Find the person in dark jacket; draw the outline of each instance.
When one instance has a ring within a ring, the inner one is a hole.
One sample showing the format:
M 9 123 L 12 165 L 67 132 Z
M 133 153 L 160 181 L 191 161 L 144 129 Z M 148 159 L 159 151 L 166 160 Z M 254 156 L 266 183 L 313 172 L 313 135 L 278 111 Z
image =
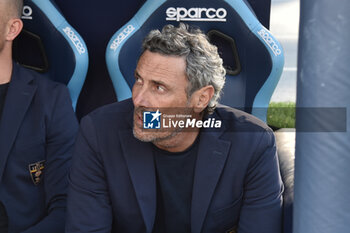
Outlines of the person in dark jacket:
M 152 30 L 145 39 L 143 45 L 143 52 L 138 62 L 135 72 L 135 83 L 132 90 L 132 98 L 100 108 L 83 118 L 74 153 L 72 167 L 69 174 L 66 233 L 84 232 L 112 233 L 234 233 L 277 233 L 281 233 L 282 198 L 283 186 L 280 175 L 274 135 L 268 126 L 253 116 L 238 110 L 217 103 L 225 81 L 225 72 L 216 47 L 210 44 L 202 32 L 195 30 L 191 31 L 182 23 L 178 28 L 168 24 L 161 30 Z
M 23 2 L 19 0 L 0 0 L 0 144 L 0 201 L 3 205 L 1 216 L 5 216 L 5 223 L 8 227 L 8 232 L 13 233 L 23 232 L 28 233 L 47 233 L 64 232 L 66 201 L 67 173 L 78 128 L 78 124 L 72 106 L 68 90 L 64 85 L 53 82 L 33 71 L 27 70 L 12 61 L 12 47 L 13 41 L 21 31 L 23 24 L 20 19 Z

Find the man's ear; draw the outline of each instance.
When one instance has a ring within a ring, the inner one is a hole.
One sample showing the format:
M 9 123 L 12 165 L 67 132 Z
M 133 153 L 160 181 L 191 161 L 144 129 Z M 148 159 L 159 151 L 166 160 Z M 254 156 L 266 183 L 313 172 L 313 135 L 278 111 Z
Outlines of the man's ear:
M 8 25 L 6 39 L 8 41 L 13 41 L 18 35 L 21 31 L 23 27 L 23 23 L 21 19 L 17 18 L 14 18 L 9 20 Z
M 210 85 L 208 85 L 196 91 L 192 94 L 192 106 L 194 107 L 194 111 L 199 113 L 203 111 L 208 105 L 214 94 L 214 87 Z

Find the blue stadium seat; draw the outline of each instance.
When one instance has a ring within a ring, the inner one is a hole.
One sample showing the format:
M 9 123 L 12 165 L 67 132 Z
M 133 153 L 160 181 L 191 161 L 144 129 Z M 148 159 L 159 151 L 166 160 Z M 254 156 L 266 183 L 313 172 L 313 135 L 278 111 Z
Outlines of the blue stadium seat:
M 178 25 L 181 20 L 193 27 L 198 27 L 207 34 L 211 41 L 218 46 L 227 72 L 226 84 L 224 88 L 224 94 L 220 102 L 227 105 L 245 110 L 266 122 L 267 109 L 270 99 L 282 73 L 284 62 L 283 50 L 280 44 L 258 20 L 247 2 L 243 0 L 193 0 L 189 1 L 181 0 L 148 0 L 140 9 L 135 16 L 115 33 L 109 42 L 106 53 L 107 67 L 119 101 L 131 97 L 131 88 L 134 82 L 133 73 L 136 67 L 137 59 L 141 53 L 141 46 L 142 40 L 151 29 L 160 29 L 166 24 Z
M 15 60 L 24 66 L 35 70 L 42 73 L 53 80 L 59 82 L 66 84 L 69 90 L 74 110 L 85 79 L 88 66 L 88 52 L 85 43 L 78 33 L 68 23 L 51 0 L 24 0 L 24 5 L 22 17 L 24 24 L 24 29 L 14 43 L 13 55 Z
M 83 88 L 79 98 L 76 112 L 78 117 L 81 118 L 98 107 L 117 101 L 116 95 L 110 78 L 107 69 L 105 59 L 105 50 L 110 39 L 117 29 L 124 25 L 137 11 L 146 0 L 131 0 L 125 1 L 97 0 L 55 0 L 56 4 L 69 23 L 75 28 L 84 39 L 89 50 L 89 68 Z
M 69 22 L 79 33 L 84 39 L 89 50 L 89 66 L 87 76 L 81 93 L 78 102 L 76 112 L 79 119 L 98 107 L 118 100 L 108 72 L 105 60 L 105 50 L 110 39 L 117 29 L 121 27 L 132 18 L 141 7 L 145 0 L 131 0 L 120 2 L 121 1 L 100 0 L 96 2 L 95 0 L 54 0 L 62 13 Z M 265 27 L 269 27 L 270 10 L 271 0 L 248 0 L 259 19 Z
M 293 233 L 293 214 L 294 192 L 294 178 L 295 156 L 295 135 L 296 137 L 295 129 L 287 129 L 286 128 L 275 131 L 277 150 L 282 180 L 284 184 L 283 203 L 283 233 Z

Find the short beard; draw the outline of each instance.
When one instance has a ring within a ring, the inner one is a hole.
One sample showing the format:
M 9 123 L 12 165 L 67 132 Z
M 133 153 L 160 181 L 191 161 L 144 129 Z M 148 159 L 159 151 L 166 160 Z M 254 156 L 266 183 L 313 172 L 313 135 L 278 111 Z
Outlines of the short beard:
M 156 134 L 152 134 L 146 135 L 141 136 L 136 133 L 135 126 L 133 128 L 133 133 L 134 137 L 143 142 L 149 142 L 156 143 L 171 139 L 178 135 L 182 130 L 183 129 L 179 128 L 175 130 L 169 134 L 162 137 L 163 136 L 157 136 Z
M 175 128 L 174 131 L 170 132 L 170 134 L 164 135 L 157 135 L 157 132 L 151 132 L 148 134 L 143 134 L 139 135 L 136 131 L 135 127 L 137 127 L 134 122 L 133 129 L 133 134 L 135 138 L 143 142 L 150 142 L 154 144 L 160 145 L 165 148 L 169 148 L 174 147 L 176 143 L 176 138 L 175 140 L 174 138 L 180 134 L 184 129 L 182 128 Z M 134 111 L 134 118 L 135 114 L 139 114 L 148 109 L 141 107 L 139 108 L 135 108 Z M 184 114 L 193 114 L 193 110 L 189 112 L 185 112 Z M 189 98 L 186 105 L 187 108 L 189 106 L 190 102 Z M 160 129 L 161 133 L 162 129 Z

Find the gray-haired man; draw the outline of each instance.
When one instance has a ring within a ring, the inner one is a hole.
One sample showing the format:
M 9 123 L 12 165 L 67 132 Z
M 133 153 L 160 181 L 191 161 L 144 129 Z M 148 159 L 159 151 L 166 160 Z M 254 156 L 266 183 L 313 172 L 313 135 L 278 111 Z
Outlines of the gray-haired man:
M 280 178 L 273 132 L 263 123 L 246 113 L 223 106 L 218 106 L 217 102 L 225 81 L 225 72 L 216 47 L 210 44 L 203 33 L 197 30 L 190 31 L 181 23 L 179 27 L 168 25 L 161 31 L 151 31 L 144 41 L 143 50 L 135 71 L 135 83 L 132 90 L 132 99 L 103 107 L 83 119 L 70 174 L 70 187 L 68 201 L 68 213 L 67 232 L 148 232 L 158 233 L 241 232 L 278 233 L 281 229 L 282 184 Z

